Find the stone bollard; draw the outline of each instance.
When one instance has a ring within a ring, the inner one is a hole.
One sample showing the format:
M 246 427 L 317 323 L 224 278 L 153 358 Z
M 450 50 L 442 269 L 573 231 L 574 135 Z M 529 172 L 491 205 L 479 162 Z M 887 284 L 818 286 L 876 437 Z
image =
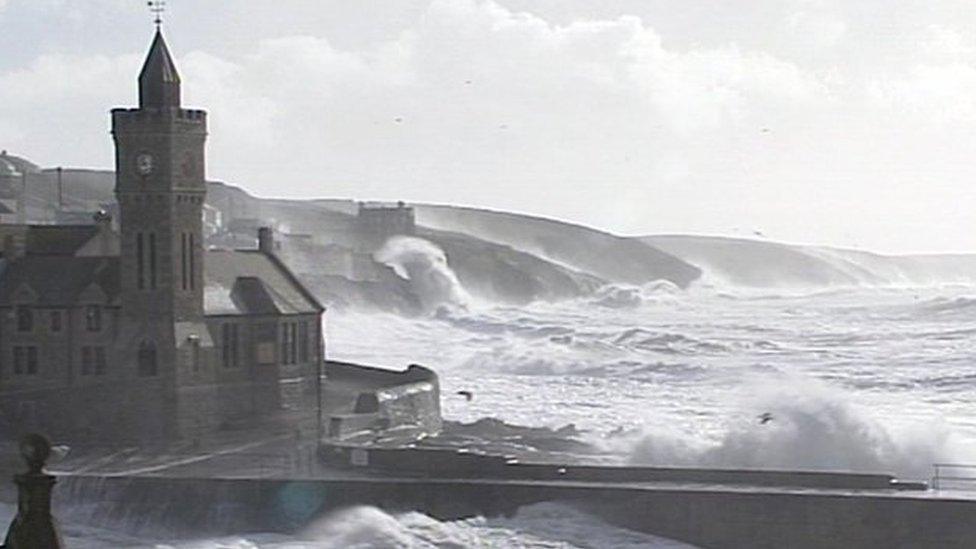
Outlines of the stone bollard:
M 19 445 L 20 451 L 28 466 L 28 472 L 14 476 L 14 480 L 18 488 L 18 511 L 8 531 L 5 543 L 0 549 L 60 549 L 64 547 L 51 515 L 51 503 L 52 489 L 56 481 L 55 477 L 44 472 L 43 469 L 51 453 L 51 443 L 44 437 L 37 434 L 28 434 L 21 438 Z

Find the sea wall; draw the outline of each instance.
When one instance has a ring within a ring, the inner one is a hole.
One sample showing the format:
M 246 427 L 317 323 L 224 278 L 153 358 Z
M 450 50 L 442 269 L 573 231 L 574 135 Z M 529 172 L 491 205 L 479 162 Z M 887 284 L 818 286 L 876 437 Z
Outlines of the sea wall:
M 325 380 L 323 400 L 326 408 L 326 436 L 333 439 L 344 439 L 360 433 L 396 429 L 431 434 L 439 432 L 442 426 L 439 380 L 435 372 L 419 365 L 410 365 L 406 370 L 398 371 L 335 361 L 327 361 L 324 368 Z
M 711 485 L 738 485 L 758 487 L 783 487 L 864 490 L 923 491 L 928 488 L 925 483 L 898 481 L 893 475 L 876 473 L 835 473 L 831 472 L 742 469 L 717 469 L 627 466 L 572 465 L 545 463 L 526 463 L 510 457 L 447 449 L 411 448 L 369 448 L 340 444 L 324 444 L 320 449 L 321 458 L 332 467 L 357 469 L 374 474 L 439 478 L 481 478 L 527 480 L 626 483 L 650 482 L 659 483 L 689 483 Z
M 976 536 L 976 501 L 886 492 L 799 491 L 645 485 L 559 481 L 523 481 L 480 479 L 406 479 L 354 478 L 330 480 L 223 479 L 140 477 L 95 478 L 78 476 L 62 478 L 57 491 L 55 515 L 76 522 L 125 530 L 133 534 L 212 535 L 252 531 L 290 532 L 301 528 L 325 512 L 354 505 L 373 505 L 391 511 L 418 511 L 442 520 L 515 513 L 520 506 L 545 501 L 567 502 L 619 526 L 712 548 L 783 548 L 802 549 L 847 547 L 870 548 L 970 548 Z

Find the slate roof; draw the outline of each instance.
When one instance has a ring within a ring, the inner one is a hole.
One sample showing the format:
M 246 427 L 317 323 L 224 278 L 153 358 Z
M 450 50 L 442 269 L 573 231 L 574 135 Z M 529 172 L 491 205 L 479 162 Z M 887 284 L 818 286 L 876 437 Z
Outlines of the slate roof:
M 97 233 L 98 227 L 94 225 L 33 225 L 28 228 L 26 243 L 26 253 L 30 256 L 40 256 L 59 255 L 70 256 L 92 239 Z
M 180 78 L 161 31 L 158 29 L 139 77 L 140 101 L 140 108 L 163 108 L 180 106 Z
M 9 154 L 7 150 L 2 150 L 0 153 L 0 160 L 13 165 L 17 172 L 21 174 L 26 173 L 36 173 L 40 172 L 40 168 L 35 164 L 21 157 Z
M 140 81 L 151 83 L 170 83 L 177 84 L 181 82 L 176 67 L 164 38 L 160 30 L 157 30 L 152 43 L 150 49 L 139 76 Z
M 93 283 L 100 287 L 110 302 L 118 296 L 120 290 L 119 267 L 119 259 L 114 257 L 28 256 L 9 263 L 0 274 L 0 306 L 11 306 L 13 295 L 25 284 L 33 290 L 37 297 L 35 304 L 39 306 L 61 307 L 75 304 L 82 293 Z
M 321 312 L 323 307 L 278 259 L 256 250 L 208 250 L 205 257 L 205 280 L 204 307 L 206 315 L 244 315 L 309 314 Z
M 75 304 L 83 292 L 93 284 L 97 285 L 112 303 L 120 294 L 120 261 L 118 257 L 76 257 L 71 254 L 91 237 L 77 227 L 51 226 L 34 233 L 34 225 L 28 235 L 28 255 L 8 263 L 5 269 L 0 269 L 0 306 L 12 305 L 14 294 L 25 284 L 37 295 L 37 306 L 61 307 Z M 205 270 L 204 308 L 207 315 L 250 315 L 317 314 L 325 309 L 277 257 L 254 250 L 210 250 L 205 252 Z

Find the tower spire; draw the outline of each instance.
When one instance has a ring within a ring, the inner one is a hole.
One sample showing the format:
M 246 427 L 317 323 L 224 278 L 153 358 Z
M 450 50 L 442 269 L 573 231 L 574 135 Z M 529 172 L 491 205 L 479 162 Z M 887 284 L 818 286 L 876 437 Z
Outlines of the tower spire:
M 179 108 L 181 100 L 181 81 L 174 62 L 164 39 L 161 29 L 157 27 L 154 39 L 139 77 L 140 108 Z

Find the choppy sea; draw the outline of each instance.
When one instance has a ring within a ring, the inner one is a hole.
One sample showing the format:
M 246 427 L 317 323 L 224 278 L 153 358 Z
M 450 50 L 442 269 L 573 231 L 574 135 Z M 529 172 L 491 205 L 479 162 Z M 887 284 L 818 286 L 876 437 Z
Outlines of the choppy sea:
M 444 416 L 455 421 L 469 422 L 488 417 L 519 425 L 560 427 L 573 423 L 580 439 L 600 449 L 605 459 L 625 463 L 885 471 L 910 479 L 929 479 L 932 462 L 976 462 L 976 416 L 972 408 L 976 385 L 976 287 L 955 285 L 920 287 L 873 287 L 783 292 L 698 286 L 684 291 L 663 282 L 642 287 L 612 287 L 590 298 L 509 308 L 472 300 L 465 306 L 446 307 L 423 319 L 359 312 L 330 312 L 327 322 L 329 357 L 400 369 L 413 362 L 430 366 L 441 374 Z M 364 506 L 326 517 L 294 536 L 244 535 L 205 540 L 133 540 L 115 532 L 64 525 L 72 547 L 294 548 L 307 547 L 549 547 L 685 547 L 678 543 L 620 529 L 556 504 L 529 506 L 512 518 L 478 518 L 447 524 L 416 513 L 392 514 Z M 0 518 L 6 521 L 11 509 L 0 507 Z M 472 400 L 456 394 L 470 390 Z

